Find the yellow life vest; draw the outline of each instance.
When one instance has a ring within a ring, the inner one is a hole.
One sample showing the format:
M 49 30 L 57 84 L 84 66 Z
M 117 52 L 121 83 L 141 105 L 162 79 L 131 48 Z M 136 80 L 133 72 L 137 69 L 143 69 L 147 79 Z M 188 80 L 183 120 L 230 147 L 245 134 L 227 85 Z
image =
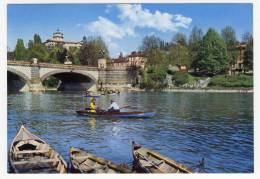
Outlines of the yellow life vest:
M 96 112 L 96 106 L 92 101 L 90 104 L 90 112 Z

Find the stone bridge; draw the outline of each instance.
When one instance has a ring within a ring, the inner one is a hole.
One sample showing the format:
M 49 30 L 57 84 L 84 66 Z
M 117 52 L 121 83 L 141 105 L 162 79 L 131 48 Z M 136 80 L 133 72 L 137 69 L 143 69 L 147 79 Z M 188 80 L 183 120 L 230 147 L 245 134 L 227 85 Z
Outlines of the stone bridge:
M 106 84 L 123 85 L 127 85 L 129 82 L 129 76 L 127 70 L 104 69 L 100 69 L 97 67 L 83 66 L 67 64 L 59 64 L 41 63 L 37 63 L 37 61 L 32 62 L 28 61 L 12 61 L 8 60 L 7 64 L 8 80 L 8 89 L 10 83 L 21 91 L 44 91 L 45 89 L 42 83 L 45 79 L 48 79 L 48 77 L 53 76 L 57 78 L 65 84 L 71 88 L 75 87 L 76 88 L 87 89 L 95 91 L 100 84 L 104 85 Z M 15 76 L 19 78 L 19 80 L 12 80 L 10 76 Z M 17 81 L 23 82 L 22 84 Z

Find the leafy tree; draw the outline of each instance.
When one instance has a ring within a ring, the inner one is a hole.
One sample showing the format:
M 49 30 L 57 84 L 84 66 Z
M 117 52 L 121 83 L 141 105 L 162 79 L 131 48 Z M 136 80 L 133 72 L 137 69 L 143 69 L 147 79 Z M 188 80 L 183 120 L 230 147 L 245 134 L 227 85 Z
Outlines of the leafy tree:
M 166 65 L 166 56 L 164 52 L 158 48 L 154 49 L 152 49 L 146 54 L 147 60 L 148 65 L 158 65 L 158 64 L 162 65 Z
M 182 33 L 176 33 L 174 36 L 172 41 L 176 43 L 181 45 L 186 46 L 187 44 L 186 36 Z
M 59 53 L 64 49 L 59 47 L 55 47 L 53 48 L 52 48 L 48 51 L 49 55 L 49 62 L 52 63 L 56 64 L 57 63 L 61 63 L 58 59 Z
M 227 71 L 228 67 L 227 51 L 225 42 L 224 41 L 220 36 L 214 29 L 210 28 L 204 37 L 203 36 L 203 41 L 198 54 L 199 59 L 197 63 L 199 70 L 212 75 L 219 74 Z
M 34 34 L 34 44 L 42 44 L 41 38 L 40 37 L 38 34 Z
M 33 40 L 29 40 L 28 45 L 28 57 L 29 59 L 36 58 L 41 62 L 47 62 L 51 61 L 49 59 L 49 54 L 45 45 L 43 44 L 42 44 L 40 36 L 38 34 L 34 34 Z
M 238 55 L 236 47 L 238 44 L 237 40 L 236 39 L 236 34 L 234 29 L 230 26 L 226 26 L 223 30 L 222 28 L 221 35 L 222 37 L 225 42 L 227 47 L 227 51 L 228 59 L 230 65 L 234 64 L 236 61 L 237 55 Z
M 195 69 L 196 71 L 197 67 L 197 63 L 198 65 L 197 61 L 199 60 L 198 57 L 198 52 L 201 45 L 202 44 L 203 34 L 202 30 L 196 26 L 194 27 L 193 28 L 189 37 L 189 55 L 191 63 L 191 67 Z
M 188 47 L 180 44 L 177 44 L 173 45 L 170 49 L 169 56 L 169 60 L 170 64 L 175 65 L 185 65 L 190 66 L 191 62 L 190 60 Z
M 7 59 L 9 60 L 13 60 L 15 58 L 14 53 L 15 52 L 8 51 L 7 54 Z
M 24 45 L 24 43 L 22 39 L 18 39 L 17 42 L 14 52 L 14 56 L 16 60 L 27 60 L 27 51 Z
M 59 62 L 63 64 L 65 62 L 67 54 L 67 49 L 65 48 L 59 48 L 57 52 L 57 59 Z
M 246 48 L 244 52 L 244 59 L 243 63 L 245 67 L 245 70 L 253 70 L 253 40 L 252 35 L 247 37 L 249 38 L 248 39 Z
M 201 43 L 203 38 L 203 34 L 202 29 L 201 29 L 196 26 L 194 28 L 193 26 L 191 33 L 189 37 L 189 45 L 192 49 L 197 50 L 198 50 L 199 47 Z
M 161 39 L 157 37 L 154 35 L 150 35 L 152 36 L 147 36 L 143 38 L 142 43 L 139 49 L 142 51 L 147 52 L 153 49 L 156 49 L 160 47 L 161 40 L 159 40 Z
M 245 42 L 249 42 L 252 38 L 252 34 L 250 32 L 246 32 L 242 34 L 242 41 Z
M 76 47 L 70 47 L 68 51 L 68 57 L 72 62 L 73 64 L 80 65 L 81 64 L 79 59 L 80 55 L 80 49 Z
M 98 59 L 101 58 L 107 58 L 109 57 L 109 53 L 107 47 L 105 43 L 101 37 L 90 37 L 85 41 L 84 41 L 82 46 L 80 49 L 79 57 L 80 63 L 84 65 L 88 65 L 97 66 L 98 64 Z

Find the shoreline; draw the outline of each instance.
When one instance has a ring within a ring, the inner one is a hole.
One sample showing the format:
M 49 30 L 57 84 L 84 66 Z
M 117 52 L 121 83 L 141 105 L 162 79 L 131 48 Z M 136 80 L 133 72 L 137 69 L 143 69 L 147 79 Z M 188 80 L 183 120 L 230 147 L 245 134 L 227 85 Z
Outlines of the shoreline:
M 207 89 L 193 89 L 181 88 L 167 89 L 163 89 L 159 90 L 151 89 L 148 90 L 135 88 L 133 89 L 129 89 L 129 92 L 145 92 L 150 91 L 167 92 L 186 92 L 203 93 L 254 93 L 253 87 L 252 89 L 215 89 L 211 88 Z

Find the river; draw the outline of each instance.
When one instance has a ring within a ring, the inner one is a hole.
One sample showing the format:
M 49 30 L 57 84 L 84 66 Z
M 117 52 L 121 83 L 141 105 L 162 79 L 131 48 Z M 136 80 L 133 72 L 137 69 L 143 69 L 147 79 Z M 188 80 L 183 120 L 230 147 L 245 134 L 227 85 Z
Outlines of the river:
M 83 148 L 99 156 L 113 161 L 116 163 L 126 163 L 130 164 L 132 162 L 131 141 L 135 141 L 145 146 L 169 157 L 192 168 L 204 157 L 205 161 L 205 172 L 210 173 L 246 173 L 254 171 L 253 94 L 237 93 L 206 93 L 140 92 L 122 93 L 119 95 L 105 96 L 101 96 L 97 101 L 98 106 L 105 108 L 109 105 L 111 99 L 115 99 L 122 106 L 128 105 L 134 108 L 125 110 L 153 110 L 157 112 L 155 118 L 139 119 L 125 119 L 91 118 L 76 115 L 75 110 L 79 109 L 85 106 L 87 101 L 82 92 L 47 92 L 45 93 L 12 93 L 8 94 L 8 147 L 18 131 L 21 124 L 25 124 L 28 129 L 33 133 L 39 136 L 53 147 L 69 162 L 69 158 L 68 151 L 70 146 Z

